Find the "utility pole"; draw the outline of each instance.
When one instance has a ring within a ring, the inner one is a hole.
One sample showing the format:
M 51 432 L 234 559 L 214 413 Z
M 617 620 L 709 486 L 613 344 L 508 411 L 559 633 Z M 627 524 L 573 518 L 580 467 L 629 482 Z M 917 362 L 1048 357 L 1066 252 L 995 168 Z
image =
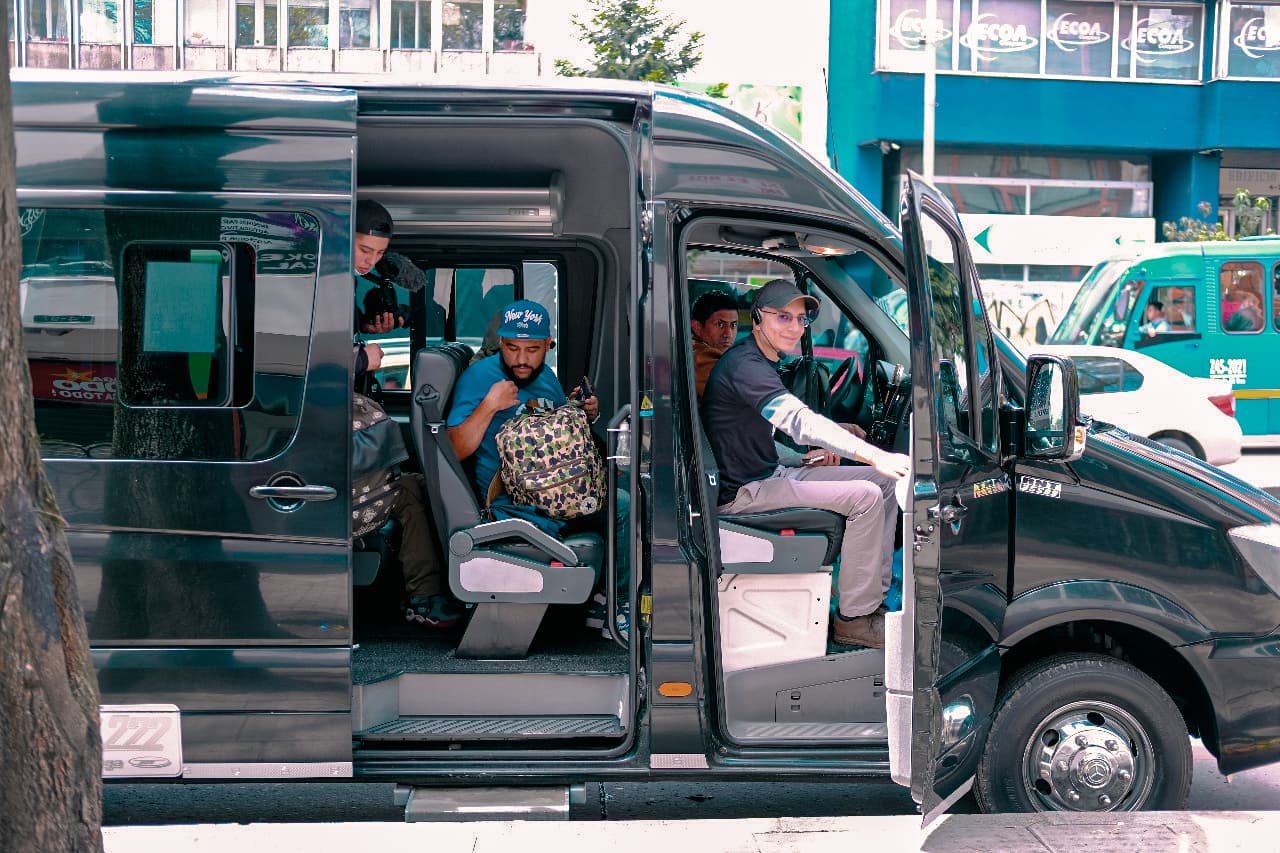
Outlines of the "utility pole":
M 924 76 L 922 143 L 922 167 L 923 175 L 927 182 L 932 184 L 934 180 L 936 90 L 936 50 L 938 38 L 937 17 L 937 0 L 926 0 L 924 32 L 926 58 Z

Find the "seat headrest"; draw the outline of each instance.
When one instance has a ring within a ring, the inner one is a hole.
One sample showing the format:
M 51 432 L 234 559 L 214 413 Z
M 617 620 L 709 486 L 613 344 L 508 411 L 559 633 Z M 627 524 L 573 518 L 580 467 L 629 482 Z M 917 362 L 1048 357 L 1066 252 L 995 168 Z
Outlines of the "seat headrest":
M 470 361 L 472 353 L 469 347 L 460 343 L 446 343 L 427 347 L 419 351 L 416 357 L 412 375 L 415 395 L 423 386 L 430 385 L 439 393 L 441 407 L 447 406 L 455 383 Z

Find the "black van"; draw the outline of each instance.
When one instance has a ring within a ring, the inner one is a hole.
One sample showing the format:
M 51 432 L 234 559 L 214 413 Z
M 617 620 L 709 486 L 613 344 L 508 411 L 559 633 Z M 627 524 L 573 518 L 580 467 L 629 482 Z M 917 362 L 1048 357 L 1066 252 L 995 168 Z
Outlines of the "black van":
M 1055 357 L 1023 358 L 990 330 L 966 241 L 947 201 L 913 176 L 906 191 L 902 233 L 843 181 L 781 136 L 709 100 L 662 88 L 596 82 L 552 88 L 427 86 L 388 80 L 17 71 L 14 86 L 26 339 L 47 469 L 65 516 L 102 691 L 105 777 L 181 780 L 360 778 L 401 781 L 411 818 L 483 796 L 492 808 L 564 814 L 584 781 L 611 779 L 895 779 L 932 815 L 971 788 L 985 810 L 1122 810 L 1178 807 L 1189 788 L 1191 733 L 1232 773 L 1280 758 L 1280 560 L 1280 503 L 1215 469 L 1104 423 L 1081 424 L 1073 365 Z M 911 456 L 914 474 L 903 486 L 902 608 L 889 614 L 886 651 L 828 649 L 831 571 L 841 518 L 812 510 L 717 518 L 715 469 L 695 406 L 689 333 L 690 298 L 711 285 L 746 299 L 763 280 L 782 277 L 821 297 L 823 308 L 787 373 L 813 404 Z M 521 523 L 485 523 L 438 428 L 454 381 L 483 339 L 495 306 L 531 295 L 548 305 L 557 331 L 553 366 L 566 388 L 589 376 L 602 402 L 612 503 L 630 501 L 630 539 L 613 528 L 562 542 Z M 407 367 L 377 395 L 404 426 L 432 501 L 455 595 L 474 606 L 463 636 L 426 636 L 400 621 L 394 529 L 351 542 L 349 455 L 352 334 L 352 208 L 358 195 L 382 200 L 398 221 L 392 247 L 424 270 L 428 286 L 405 300 Z M 607 605 L 633 614 L 629 635 L 608 639 L 581 626 L 595 572 L 614 577 L 630 562 L 630 586 Z

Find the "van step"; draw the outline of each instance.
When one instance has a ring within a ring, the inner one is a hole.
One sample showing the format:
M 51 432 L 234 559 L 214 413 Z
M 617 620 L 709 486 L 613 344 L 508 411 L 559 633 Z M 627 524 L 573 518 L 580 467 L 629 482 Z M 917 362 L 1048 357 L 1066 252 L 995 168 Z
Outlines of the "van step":
M 355 733 L 356 738 L 377 741 L 443 739 L 458 739 L 475 740 L 521 738 L 607 737 L 621 737 L 624 732 L 618 717 L 607 715 L 585 716 L 538 716 L 516 717 L 488 716 L 450 716 L 404 717 L 382 723 Z

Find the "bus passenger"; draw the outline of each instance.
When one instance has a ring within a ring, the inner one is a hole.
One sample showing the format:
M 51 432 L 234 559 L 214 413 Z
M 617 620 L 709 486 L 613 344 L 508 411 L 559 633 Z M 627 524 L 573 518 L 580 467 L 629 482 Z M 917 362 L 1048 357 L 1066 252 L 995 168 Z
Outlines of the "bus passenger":
M 785 388 L 776 370 L 783 354 L 794 352 L 820 305 L 815 297 L 802 294 L 793 283 L 778 278 L 765 284 L 756 294 L 752 310 L 752 333 L 727 351 L 712 370 L 702 403 L 703 420 L 720 470 L 719 512 L 733 514 L 810 506 L 837 512 L 846 517 L 838 582 L 839 602 L 833 633 L 835 643 L 884 648 L 883 600 L 891 584 L 891 562 L 898 514 L 893 482 L 910 472 L 908 457 L 878 449 L 811 409 Z M 819 446 L 821 452 L 799 468 L 781 467 L 772 436 L 777 428 L 799 443 Z M 840 466 L 841 457 L 867 463 L 871 466 Z

